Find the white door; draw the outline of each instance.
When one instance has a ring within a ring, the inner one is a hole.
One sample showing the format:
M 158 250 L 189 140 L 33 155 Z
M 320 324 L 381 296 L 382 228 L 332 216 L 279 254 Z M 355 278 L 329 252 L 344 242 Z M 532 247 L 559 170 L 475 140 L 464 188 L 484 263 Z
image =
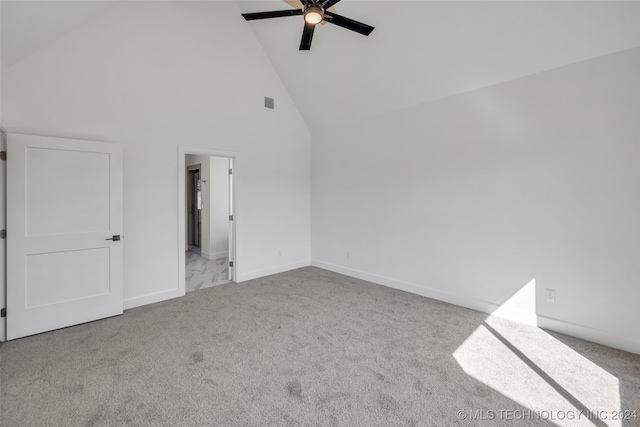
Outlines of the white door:
M 234 205 L 234 186 L 233 182 L 234 176 L 234 163 L 232 158 L 229 158 L 229 180 L 228 182 L 229 186 L 228 190 L 229 196 L 229 204 L 228 208 L 230 221 L 229 222 L 229 233 L 228 256 L 228 281 L 236 281 L 235 268 L 235 228 Z
M 0 161 L 0 229 L 5 230 L 6 228 L 6 184 L 6 161 Z M 0 308 L 6 308 L 6 240 L 0 240 Z M 6 341 L 6 318 L 0 316 L 0 341 Z M 6 151 L 6 141 L 4 133 L 0 133 L 0 147 L 1 151 Z
M 17 134 L 8 134 L 7 149 L 7 339 L 13 339 L 120 314 L 123 310 L 122 265 L 122 242 L 113 236 L 122 235 L 122 148 L 116 144 Z

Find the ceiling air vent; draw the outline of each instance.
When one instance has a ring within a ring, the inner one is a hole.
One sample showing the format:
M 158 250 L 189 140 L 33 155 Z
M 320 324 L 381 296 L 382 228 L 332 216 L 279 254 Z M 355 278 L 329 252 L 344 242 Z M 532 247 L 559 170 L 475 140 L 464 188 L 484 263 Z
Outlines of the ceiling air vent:
M 265 108 L 274 109 L 274 99 L 269 97 L 265 97 Z

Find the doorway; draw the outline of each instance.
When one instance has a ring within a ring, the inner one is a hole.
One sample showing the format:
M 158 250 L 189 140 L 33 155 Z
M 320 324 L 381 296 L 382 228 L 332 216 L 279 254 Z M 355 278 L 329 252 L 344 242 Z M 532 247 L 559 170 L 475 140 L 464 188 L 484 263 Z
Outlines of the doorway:
M 184 195 L 185 215 L 185 242 L 184 265 L 185 293 L 234 281 L 234 257 L 233 194 L 233 158 L 227 157 L 185 153 L 184 164 L 185 191 Z
M 200 255 L 201 251 L 200 241 L 201 241 L 202 202 L 202 184 L 200 176 L 200 172 L 201 164 L 187 166 L 187 187 L 186 191 L 187 201 L 187 234 L 188 238 L 187 245 L 187 250 Z

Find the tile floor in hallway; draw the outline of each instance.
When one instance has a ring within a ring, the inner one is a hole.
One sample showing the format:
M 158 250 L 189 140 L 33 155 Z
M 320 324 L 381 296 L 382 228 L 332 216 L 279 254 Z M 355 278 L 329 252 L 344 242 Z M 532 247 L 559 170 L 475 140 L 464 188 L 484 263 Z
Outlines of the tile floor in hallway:
M 209 260 L 189 250 L 186 254 L 186 292 L 189 292 L 229 282 L 228 281 L 228 257 Z

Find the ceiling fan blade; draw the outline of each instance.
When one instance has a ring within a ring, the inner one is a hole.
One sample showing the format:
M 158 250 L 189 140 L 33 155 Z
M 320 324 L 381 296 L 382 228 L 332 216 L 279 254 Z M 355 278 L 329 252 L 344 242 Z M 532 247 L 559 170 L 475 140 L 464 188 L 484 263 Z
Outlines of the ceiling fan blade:
M 299 50 L 310 50 L 314 31 L 315 29 L 315 24 L 310 24 L 306 22 L 305 23 L 300 46 Z
M 290 6 L 295 9 L 304 9 L 305 6 L 301 0 L 282 0 Z
M 323 9 L 326 10 L 332 7 L 340 1 L 342 0 L 326 0 L 322 5 Z
M 289 10 L 270 11 L 266 12 L 246 13 L 241 14 L 247 21 L 254 20 L 273 18 L 284 17 L 290 16 L 303 15 L 303 9 L 287 9 Z
M 374 29 L 374 27 L 368 25 L 345 17 L 341 15 L 336 14 L 329 11 L 325 11 L 325 20 L 330 23 L 359 33 L 368 36 Z
M 309 6 L 312 2 L 312 0 L 282 0 L 290 6 L 295 9 L 303 9 L 303 11 L 306 6 Z M 325 8 L 334 13 L 338 13 L 334 6 L 329 8 Z M 323 20 L 321 23 L 322 25 L 326 25 L 326 21 Z

